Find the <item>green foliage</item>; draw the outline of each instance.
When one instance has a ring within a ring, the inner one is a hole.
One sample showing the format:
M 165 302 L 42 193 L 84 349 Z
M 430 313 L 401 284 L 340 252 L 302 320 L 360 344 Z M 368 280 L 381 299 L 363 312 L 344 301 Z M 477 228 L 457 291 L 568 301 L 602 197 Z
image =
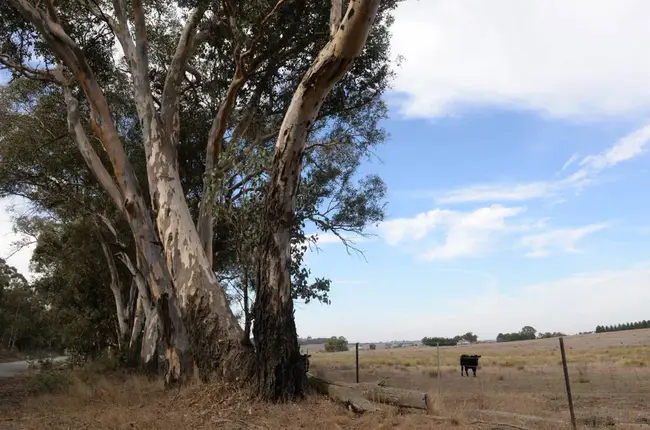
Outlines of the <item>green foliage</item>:
M 435 337 L 424 337 L 422 340 L 422 344 L 428 346 L 453 346 L 457 344 L 457 339 L 453 338 Z
M 434 346 L 438 345 L 443 346 L 452 346 L 457 344 L 461 340 L 465 340 L 469 342 L 473 343 L 478 341 L 478 336 L 470 332 L 468 332 L 462 335 L 458 335 L 453 338 L 435 337 L 424 337 L 422 340 L 422 344 L 429 346 Z
M 326 352 L 339 352 L 348 351 L 348 342 L 346 338 L 342 336 L 339 337 L 333 336 L 328 339 L 324 346 Z
M 537 331 L 532 327 L 530 326 L 524 326 L 521 331 L 514 333 L 499 333 L 497 337 L 497 342 L 506 342 L 527 340 L 531 340 L 536 338 Z
M 595 330 L 596 333 L 612 332 L 616 331 L 620 331 L 641 329 L 645 329 L 650 328 L 650 320 L 642 320 L 644 321 L 639 321 L 631 323 L 625 323 L 616 325 L 606 326 L 597 326 Z
M 39 360 L 38 371 L 31 377 L 30 381 L 31 391 L 37 394 L 48 394 L 62 391 L 71 385 L 73 380 L 72 374 L 64 365 L 55 365 L 49 360 Z
M 58 349 L 60 345 L 56 336 L 52 329 L 55 322 L 54 315 L 40 296 L 36 294 L 34 289 L 18 271 L 0 258 L 0 349 L 13 350 L 21 352 L 30 352 L 54 349 Z
M 36 374 L 31 380 L 31 387 L 33 391 L 39 394 L 47 394 L 61 391 L 71 385 L 70 375 L 64 370 L 55 369 L 57 370 L 43 370 Z
M 118 342 L 115 327 L 115 306 L 111 291 L 108 287 L 110 279 L 103 254 L 93 234 L 94 225 L 84 220 L 63 224 L 51 224 L 41 230 L 32 259 L 35 270 L 44 275 L 34 282 L 35 288 L 47 302 L 57 322 L 56 328 L 63 344 L 74 355 L 95 357 L 111 345 L 115 346 Z
M 555 338 L 560 337 L 564 337 L 567 335 L 561 332 L 546 332 L 544 333 L 538 333 L 537 337 L 539 338 L 537 339 Z
M 376 345 L 374 344 L 370 344 L 369 347 L 370 350 L 376 350 Z
M 474 334 L 471 332 L 464 333 L 466 334 L 455 336 L 454 339 L 455 341 L 465 340 L 469 342 L 474 343 L 478 341 L 478 336 Z

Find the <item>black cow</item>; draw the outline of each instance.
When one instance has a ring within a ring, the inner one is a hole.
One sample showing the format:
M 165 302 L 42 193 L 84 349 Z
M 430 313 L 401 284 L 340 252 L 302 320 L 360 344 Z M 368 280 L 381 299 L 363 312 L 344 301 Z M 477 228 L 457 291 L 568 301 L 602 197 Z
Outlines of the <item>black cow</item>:
M 463 376 L 463 371 L 465 371 L 465 375 L 469 377 L 468 369 L 471 369 L 475 378 L 476 376 L 476 372 L 478 365 L 479 358 L 482 356 L 478 355 L 469 355 L 463 354 L 460 356 L 461 376 Z
M 311 355 L 309 354 L 300 354 L 300 364 L 303 368 L 304 366 L 304 371 L 306 374 L 309 370 L 309 357 L 311 357 Z

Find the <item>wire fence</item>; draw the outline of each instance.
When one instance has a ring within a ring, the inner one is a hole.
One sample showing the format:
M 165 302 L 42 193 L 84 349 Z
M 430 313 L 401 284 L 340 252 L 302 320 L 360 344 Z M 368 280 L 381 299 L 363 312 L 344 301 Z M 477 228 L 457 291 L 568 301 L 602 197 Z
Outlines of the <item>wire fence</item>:
M 650 425 L 650 330 L 634 342 L 596 347 L 583 345 L 581 340 L 559 338 L 547 340 L 538 348 L 539 341 L 490 344 L 476 344 L 460 347 L 430 347 L 422 346 L 372 350 L 353 344 L 351 351 L 338 353 L 310 352 L 312 367 L 332 379 L 350 382 L 366 382 L 383 381 L 386 385 L 425 391 L 437 398 L 469 408 L 526 411 L 532 415 L 554 416 L 566 420 L 574 429 L 578 424 L 601 423 L 632 423 L 640 425 Z M 476 378 L 470 370 L 469 378 L 460 376 L 460 354 L 480 354 Z

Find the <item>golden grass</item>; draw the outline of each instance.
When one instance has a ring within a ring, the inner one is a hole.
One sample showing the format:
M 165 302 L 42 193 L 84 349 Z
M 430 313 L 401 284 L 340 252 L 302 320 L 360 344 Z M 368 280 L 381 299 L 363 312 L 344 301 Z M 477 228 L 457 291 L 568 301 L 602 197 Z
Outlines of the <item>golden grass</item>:
M 521 343 L 474 345 L 468 348 L 441 348 L 441 372 L 438 378 L 435 348 L 409 348 L 360 352 L 361 381 L 385 379 L 386 385 L 424 391 L 430 395 L 430 410 L 428 414 L 417 412 L 405 413 L 386 406 L 382 412 L 358 416 L 321 396 L 311 395 L 305 401 L 282 405 L 272 405 L 251 400 L 246 393 L 223 384 L 195 384 L 180 391 L 164 391 L 161 381 L 152 381 L 140 376 L 117 375 L 105 376 L 85 372 L 70 374 L 70 383 L 62 385 L 59 393 L 34 396 L 27 387 L 34 385 L 28 377 L 0 382 L 0 429 L 50 429 L 66 428 L 119 429 L 123 428 L 152 429 L 218 428 L 223 429 L 401 429 L 467 429 L 508 428 L 493 423 L 504 423 L 530 429 L 567 429 L 568 419 L 567 404 L 557 340 Z M 629 345 L 621 345 L 621 335 L 566 338 L 566 345 L 577 417 L 581 427 L 602 428 L 615 424 L 617 428 L 639 428 L 650 423 L 648 404 L 650 395 L 650 330 L 643 334 L 636 333 Z M 311 353 L 312 372 L 335 380 L 354 381 L 354 353 Z M 482 354 L 478 377 L 460 378 L 458 356 L 461 352 Z
M 544 350 L 528 350 L 521 348 L 483 348 L 480 345 L 470 348 L 440 348 L 440 364 L 442 368 L 458 367 L 460 353 L 481 354 L 480 364 L 483 367 L 495 367 L 522 368 L 529 366 L 556 366 L 561 364 L 560 348 Z M 436 348 L 417 347 L 394 349 L 367 351 L 359 351 L 359 367 L 363 369 L 381 366 L 408 368 L 437 368 Z M 567 351 L 567 362 L 571 364 L 577 363 L 598 364 L 610 364 L 640 367 L 650 366 L 650 346 L 622 346 L 616 347 L 576 350 Z M 340 366 L 352 368 L 355 364 L 355 351 L 328 353 L 319 351 L 311 353 L 311 363 L 316 365 L 333 367 Z
M 251 400 L 247 394 L 228 385 L 196 383 L 180 391 L 164 390 L 159 381 L 152 381 L 140 376 L 113 376 L 99 377 L 90 382 L 74 377 L 71 385 L 58 394 L 48 394 L 29 398 L 17 407 L 0 404 L 0 429 L 66 429 L 75 428 L 110 429 L 123 428 L 175 430 L 182 429 L 306 429 L 320 429 L 324 430 L 348 428 L 363 429 L 426 429 L 435 425 L 439 428 L 470 429 L 469 425 L 456 418 L 442 420 L 424 413 L 402 414 L 391 407 L 377 414 L 357 415 L 319 395 L 312 395 L 303 401 L 291 404 L 275 405 Z

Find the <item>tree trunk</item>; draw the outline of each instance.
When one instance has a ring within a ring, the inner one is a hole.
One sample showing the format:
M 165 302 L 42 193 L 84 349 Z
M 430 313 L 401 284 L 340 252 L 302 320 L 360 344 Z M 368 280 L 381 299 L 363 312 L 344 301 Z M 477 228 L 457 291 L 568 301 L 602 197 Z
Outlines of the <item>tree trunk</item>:
M 150 297 L 146 281 L 142 273 L 143 268 L 147 267 L 146 263 L 140 253 L 137 254 L 137 267 L 133 265 L 132 261 L 127 254 L 121 253 L 120 258 L 132 275 L 139 294 L 137 299 L 138 311 L 143 313 L 139 319 L 140 328 L 139 337 L 139 343 L 132 338 L 132 342 L 130 346 L 134 354 L 139 351 L 141 367 L 149 372 L 153 372 L 157 371 L 158 363 L 158 356 L 157 351 L 163 330 L 157 309 L 152 303 Z M 134 335 L 136 324 L 134 320 Z
M 118 347 L 120 351 L 123 351 L 126 344 L 127 344 L 129 332 L 129 320 L 127 316 L 127 310 L 122 295 L 121 284 L 113 256 L 113 255 L 108 245 L 101 237 L 101 233 L 97 232 L 100 237 L 100 243 L 107 263 L 111 278 L 110 288 L 113 294 L 115 302 L 119 342 L 118 343 Z
M 128 347 L 128 355 L 129 363 L 133 364 L 140 361 L 138 358 L 142 345 L 143 331 L 144 333 L 145 316 L 142 302 L 139 295 L 136 300 L 135 310 L 134 310 L 132 327 Z
M 242 281 L 243 295 L 243 301 L 244 323 L 244 342 L 250 342 L 251 324 L 250 312 L 249 299 L 249 287 L 250 287 L 248 266 L 244 266 L 244 273 Z
M 205 377 L 213 371 L 229 378 L 241 378 L 241 364 L 249 361 L 250 349 L 241 342 L 243 331 L 230 308 L 224 290 L 218 282 L 203 247 L 190 213 L 180 179 L 176 161 L 176 149 L 173 143 L 173 137 L 166 134 L 165 130 L 174 127 L 165 127 L 156 110 L 150 86 L 144 9 L 141 0 L 133 0 L 135 44 L 130 41 L 130 36 L 119 36 L 126 55 L 130 58 L 134 82 L 135 104 L 143 135 L 148 179 L 157 228 L 165 253 L 166 260 L 183 313 L 183 320 L 188 332 L 193 358 L 200 375 Z M 191 24 L 187 22 L 185 33 Z
M 192 374 L 193 362 L 188 337 L 169 271 L 164 259 L 164 253 L 141 193 L 137 179 L 120 142 L 102 93 L 95 87 L 83 88 L 90 99 L 96 93 L 96 98 L 91 99 L 95 119 L 103 112 L 109 121 L 98 124 L 96 120 L 93 121 L 95 131 L 106 147 L 110 148 L 109 153 L 120 188 L 118 189 L 89 142 L 79 119 L 78 102 L 73 96 L 68 86 L 64 85 L 64 92 L 68 113 L 68 126 L 87 164 L 124 214 L 129 224 L 138 249 L 146 265 L 145 272 L 148 276 L 151 295 L 160 318 L 166 351 L 167 370 L 165 379 L 167 384 L 173 384 L 187 379 Z M 91 71 L 89 77 L 81 73 L 76 79 L 87 84 L 95 81 Z
M 299 84 L 284 118 L 276 145 L 265 209 L 265 227 L 263 280 L 256 294 L 253 331 L 256 345 L 256 374 L 257 392 L 263 398 L 282 401 L 302 396 L 304 385 L 306 381 L 306 369 L 300 365 L 300 354 L 295 325 L 291 288 L 290 269 L 291 233 L 294 222 L 295 202 L 301 171 L 305 141 L 323 102 L 333 87 L 347 71 L 362 50 L 377 12 L 379 0 L 352 0 L 338 30 L 330 41 L 322 50 Z

